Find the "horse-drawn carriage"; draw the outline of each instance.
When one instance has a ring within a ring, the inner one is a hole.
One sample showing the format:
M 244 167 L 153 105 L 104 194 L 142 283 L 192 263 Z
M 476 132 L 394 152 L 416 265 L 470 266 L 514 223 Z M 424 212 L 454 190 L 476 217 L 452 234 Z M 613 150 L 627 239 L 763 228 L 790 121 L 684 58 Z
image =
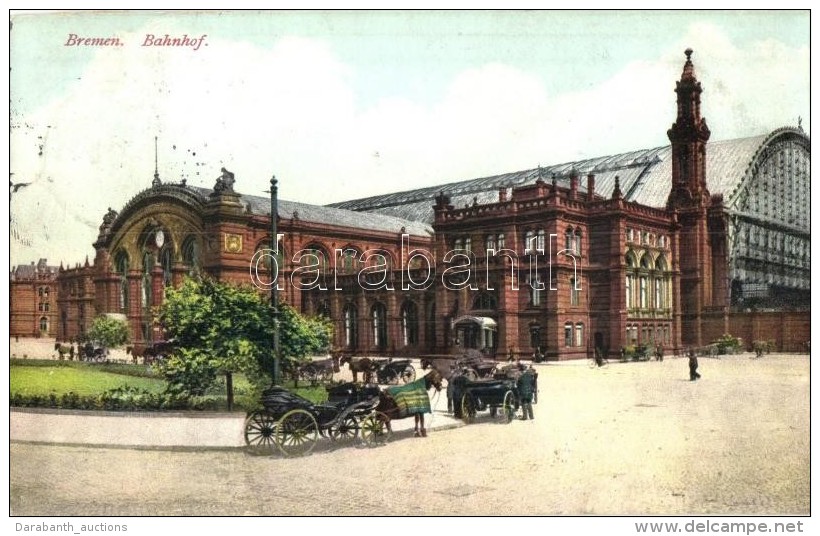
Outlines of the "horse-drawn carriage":
M 456 417 L 462 418 L 466 424 L 474 423 L 478 411 L 489 410 L 491 417 L 495 418 L 502 423 L 507 423 L 511 422 L 519 406 L 517 391 L 515 380 L 509 379 L 485 379 L 471 380 L 465 376 L 458 376 L 452 379 L 453 390 L 452 392 L 454 413 Z
M 352 382 L 326 388 L 328 392 L 328 402 L 316 404 L 277 385 L 264 391 L 261 401 L 264 408 L 249 413 L 245 421 L 245 441 L 248 447 L 267 452 L 275 448 L 288 456 L 306 455 L 312 451 L 320 436 L 329 438 L 333 441 L 350 443 L 359 437 L 364 445 L 370 446 L 385 442 L 392 436 L 391 420 L 416 416 L 416 435 L 425 435 L 422 412 L 431 410 L 427 390 L 433 387 L 440 391 L 442 378 L 436 371 L 431 371 L 425 377 L 406 385 L 389 388 L 383 391 L 376 385 L 362 385 Z
M 476 380 L 482 378 L 489 378 L 493 376 L 498 366 L 498 361 L 486 358 L 479 352 L 469 351 L 461 357 L 425 357 L 420 360 L 422 369 L 432 368 L 437 370 L 445 377 L 461 375 L 467 376 L 471 380 Z
M 340 359 L 340 364 L 348 364 L 353 375 L 354 381 L 358 381 L 358 374 L 362 372 L 364 383 L 372 383 L 375 377 L 376 382 L 380 384 L 399 384 L 400 382 L 406 384 L 412 382 L 416 379 L 416 372 L 414 367 L 409 359 L 401 359 L 397 360 L 389 359 L 376 359 L 365 357 L 355 359 L 350 356 L 345 356 Z
M 403 359 L 401 360 L 374 360 L 376 379 L 379 384 L 398 384 L 400 381 L 405 384 L 412 382 L 416 379 L 416 371 L 409 359 Z
M 323 382 L 330 382 L 333 378 L 333 374 L 339 371 L 339 366 L 337 358 L 330 357 L 322 360 L 310 360 L 298 365 L 291 374 L 295 381 L 302 380 L 306 381 L 315 386 Z
M 490 416 L 500 423 L 510 423 L 521 405 L 518 380 L 525 371 L 517 364 L 512 364 L 504 367 L 495 369 L 492 378 L 475 379 L 465 374 L 454 374 L 448 381 L 448 406 L 453 412 L 455 416 L 462 419 L 468 424 L 474 422 L 479 411 L 489 410 Z M 537 404 L 537 373 L 529 372 L 532 376 L 534 400 Z
M 281 387 L 273 386 L 264 391 L 262 398 L 263 409 L 251 412 L 245 420 L 245 441 L 248 446 L 266 451 L 277 448 L 286 456 L 306 455 L 312 451 L 320 436 L 327 437 L 333 441 L 348 442 L 359 436 L 365 444 L 372 444 L 388 438 L 387 417 L 376 414 L 375 409 L 380 401 L 378 388 L 374 386 L 361 387 L 351 383 L 328 389 L 329 398 L 326 403 L 316 404 Z
M 142 358 L 142 362 L 147 366 L 151 365 L 166 358 L 174 349 L 176 342 L 175 340 L 169 340 L 165 341 L 156 341 L 145 344 L 137 344 L 126 346 L 126 354 L 132 356 L 133 363 L 137 364 L 140 358 Z

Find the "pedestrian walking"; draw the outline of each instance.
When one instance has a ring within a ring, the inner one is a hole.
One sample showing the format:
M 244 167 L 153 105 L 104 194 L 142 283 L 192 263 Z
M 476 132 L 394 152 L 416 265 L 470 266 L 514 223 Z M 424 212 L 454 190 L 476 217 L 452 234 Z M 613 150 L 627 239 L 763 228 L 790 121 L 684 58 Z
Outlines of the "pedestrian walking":
M 522 407 L 522 420 L 534 419 L 532 404 L 533 397 L 535 390 L 535 375 L 531 367 L 524 370 L 519 377 L 517 382 L 517 386 Z
M 694 381 L 700 379 L 701 375 L 697 372 L 698 366 L 698 362 L 697 357 L 694 350 L 690 348 L 689 355 L 689 361 L 690 381 Z

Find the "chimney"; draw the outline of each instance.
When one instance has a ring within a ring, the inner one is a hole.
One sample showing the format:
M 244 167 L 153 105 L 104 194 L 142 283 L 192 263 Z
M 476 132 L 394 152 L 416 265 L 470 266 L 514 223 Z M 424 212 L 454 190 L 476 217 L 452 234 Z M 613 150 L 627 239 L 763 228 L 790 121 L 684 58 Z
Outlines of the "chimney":
M 588 200 L 591 201 L 593 200 L 595 192 L 595 175 L 590 172 L 587 177 L 587 192 Z
M 570 199 L 577 199 L 578 183 L 578 172 L 574 167 L 571 171 L 570 180 Z
M 499 202 L 506 202 L 507 200 L 507 188 L 502 186 L 499 190 Z

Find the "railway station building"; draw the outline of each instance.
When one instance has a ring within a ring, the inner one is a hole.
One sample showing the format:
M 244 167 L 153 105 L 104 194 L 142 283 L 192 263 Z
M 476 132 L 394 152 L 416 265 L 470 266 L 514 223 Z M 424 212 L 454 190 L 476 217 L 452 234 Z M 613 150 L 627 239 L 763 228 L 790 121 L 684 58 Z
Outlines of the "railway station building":
M 162 303 L 163 289 L 197 273 L 236 283 L 270 283 L 272 266 L 281 286 L 280 298 L 304 313 L 328 316 L 336 326 L 332 351 L 345 354 L 407 356 L 459 354 L 471 348 L 497 357 L 542 355 L 555 360 L 586 358 L 597 348 L 615 357 L 625 348 L 661 345 L 667 353 L 707 344 L 726 333 L 751 340 L 773 340 L 780 351 L 804 350 L 809 337 L 810 254 L 810 138 L 800 127 L 785 127 L 753 137 L 715 142 L 700 110 L 702 90 L 689 50 L 676 88 L 677 102 L 666 146 L 560 164 L 320 206 L 281 200 L 277 207 L 278 252 L 272 262 L 271 199 L 241 194 L 242 179 L 225 170 L 211 189 L 164 180 L 158 174 L 120 210 L 110 209 L 100 224 L 93 263 L 57 272 L 57 338 L 67 341 L 83 332 L 97 313 L 122 313 L 128 318 L 133 342 L 144 345 L 163 337 L 151 316 L 151 308 Z

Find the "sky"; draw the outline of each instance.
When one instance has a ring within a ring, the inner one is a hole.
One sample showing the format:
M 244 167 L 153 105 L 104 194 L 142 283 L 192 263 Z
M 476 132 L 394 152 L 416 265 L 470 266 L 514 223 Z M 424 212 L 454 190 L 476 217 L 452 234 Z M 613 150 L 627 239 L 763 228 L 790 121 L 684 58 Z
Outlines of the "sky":
M 692 47 L 696 74 L 704 88 L 702 108 L 715 141 L 763 134 L 780 127 L 801 125 L 810 135 L 810 16 L 805 11 L 453 11 L 100 12 L 12 14 L 10 36 L 10 168 L 12 183 L 26 183 L 10 196 L 10 267 L 47 257 L 49 264 L 70 266 L 94 257 L 93 242 L 108 206 L 117 210 L 151 183 L 156 168 L 162 180 L 212 187 L 223 166 L 234 173 L 239 193 L 264 196 L 272 175 L 277 175 L 280 199 L 322 204 L 666 145 L 666 132 L 675 118 L 675 83 L 680 77 L 686 48 Z M 183 47 L 155 46 L 146 37 L 167 35 L 202 43 Z M 72 37 L 118 39 L 120 46 L 70 46 Z

